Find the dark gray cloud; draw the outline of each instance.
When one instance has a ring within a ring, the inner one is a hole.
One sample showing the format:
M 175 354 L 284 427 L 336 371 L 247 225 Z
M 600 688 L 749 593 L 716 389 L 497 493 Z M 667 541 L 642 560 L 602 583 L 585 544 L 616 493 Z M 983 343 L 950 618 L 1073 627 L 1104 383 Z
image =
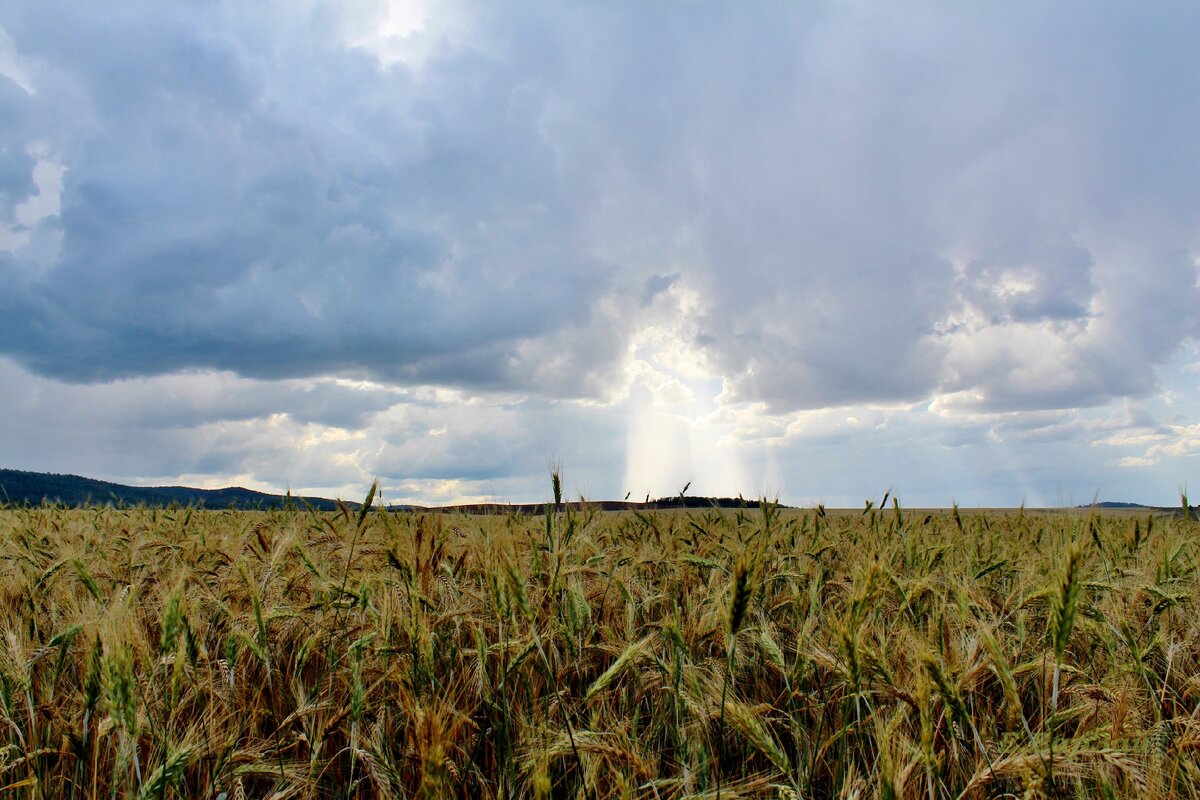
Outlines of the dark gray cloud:
M 993 324 L 1080 320 L 1091 316 L 1088 308 L 1096 290 L 1091 278 L 1094 261 L 1091 254 L 1080 246 L 1060 245 L 1040 249 L 1027 242 L 1014 243 L 981 255 L 966 264 L 960 279 L 959 294 L 963 301 Z
M 26 152 L 5 147 L 0 153 L 0 216 L 7 221 L 15 223 L 14 210 L 36 192 L 36 185 L 33 180 L 33 170 L 36 160 Z
M 60 386 L 53 381 L 31 376 L 6 360 L 0 360 L 0 398 L 15 413 L 26 413 L 36 409 L 41 420 L 61 420 L 60 427 L 72 426 L 115 431 L 121 436 L 136 438 L 139 432 L 187 430 L 206 426 L 259 420 L 275 415 L 287 418 L 299 425 L 315 425 L 349 431 L 363 428 L 374 414 L 400 403 L 422 403 L 415 395 L 377 385 L 318 380 L 263 381 L 239 378 L 231 374 L 193 373 L 83 386 Z
M 126 6 L 105 10 L 82 4 L 57 14 L 15 8 L 2 21 L 38 81 L 42 62 L 73 89 L 66 98 L 43 88 L 20 101 L 44 124 L 29 124 L 5 151 L 17 153 L 4 184 L 9 206 L 28 194 L 31 160 L 21 145 L 44 139 L 67 168 L 60 221 L 64 234 L 60 256 L 47 271 L 5 269 L 0 345 L 37 371 L 71 380 L 95 380 L 208 366 L 263 377 L 363 372 L 404 382 L 431 381 L 499 386 L 528 383 L 515 352 L 519 343 L 589 323 L 591 302 L 606 285 L 606 274 L 576 241 L 579 223 L 537 124 L 548 96 L 505 65 L 448 45 L 418 78 L 402 67 L 384 68 L 373 57 L 325 37 L 316 17 L 258 39 L 213 7 L 166 10 Z M 84 106 L 58 104 L 84 96 Z
M 353 42 L 379 6 L 130 3 L 9 5 L 0 18 L 29 88 L 0 76 L 0 220 L 16 227 L 15 209 L 34 196 L 39 158 L 66 168 L 60 212 L 32 224 L 40 246 L 0 252 L 0 349 L 39 374 L 83 382 L 211 368 L 267 379 L 334 374 L 556 396 L 603 397 L 620 388 L 628 346 L 668 292 L 691 292 L 696 302 L 678 308 L 691 342 L 726 385 L 724 402 L 759 401 L 775 412 L 850 403 L 911 401 L 951 392 L 980 409 L 1065 409 L 1153 391 L 1159 365 L 1200 329 L 1200 224 L 1193 192 L 1200 183 L 1200 57 L 1188 37 L 1200 13 L 1186 4 L 1147 10 L 1105 4 L 1009 5 L 989 9 L 832 3 L 804 5 L 558 4 L 447 6 L 410 38 L 422 57 L 392 62 Z

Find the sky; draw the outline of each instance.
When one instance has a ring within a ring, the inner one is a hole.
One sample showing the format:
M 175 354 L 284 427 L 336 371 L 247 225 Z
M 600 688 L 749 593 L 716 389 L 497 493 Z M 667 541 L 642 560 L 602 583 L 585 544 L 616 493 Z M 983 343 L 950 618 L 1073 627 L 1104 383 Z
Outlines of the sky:
M 0 0 L 0 466 L 150 485 L 228 486 L 360 498 L 376 477 L 387 502 L 539 501 L 550 495 L 549 468 L 561 465 L 567 493 L 592 499 L 690 494 L 779 498 L 788 503 L 854 506 L 889 489 L 909 506 L 1054 506 L 1103 499 L 1174 505 L 1189 483 L 1200 496 L 1200 168 L 1200 7 L 1193 3 L 658 2 L 146 1 Z

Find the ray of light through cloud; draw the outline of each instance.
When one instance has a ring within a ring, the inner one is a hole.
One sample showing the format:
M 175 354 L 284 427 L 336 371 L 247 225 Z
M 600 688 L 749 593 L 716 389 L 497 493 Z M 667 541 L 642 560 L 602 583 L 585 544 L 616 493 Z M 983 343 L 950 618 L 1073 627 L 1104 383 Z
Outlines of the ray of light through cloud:
M 1184 4 L 1141 9 L 1113 3 L 891 6 L 880 2 L 789 4 L 483 3 L 392 0 L 180 4 L 58 2 L 0 7 L 0 465 L 139 483 L 230 484 L 354 497 L 377 476 L 389 501 L 416 503 L 545 499 L 548 464 L 564 465 L 568 491 L 595 499 L 677 494 L 778 496 L 786 502 L 855 505 L 890 488 L 910 505 L 1050 505 L 1106 499 L 1172 504 L 1200 465 L 1200 158 L 1200 57 L 1190 38 L 1200 12 Z

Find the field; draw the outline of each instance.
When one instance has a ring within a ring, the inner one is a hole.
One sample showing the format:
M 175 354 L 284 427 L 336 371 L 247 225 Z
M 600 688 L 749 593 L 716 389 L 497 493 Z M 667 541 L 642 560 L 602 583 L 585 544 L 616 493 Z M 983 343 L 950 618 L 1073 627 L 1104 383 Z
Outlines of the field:
M 913 512 L 895 505 L 854 514 L 766 507 L 745 511 L 622 513 L 564 509 L 542 516 L 475 517 L 409 513 L 25 508 L 0 512 L 0 797 L 412 798 L 715 798 L 1200 797 L 1200 629 L 1197 625 L 1197 524 L 1175 515 L 1016 512 Z

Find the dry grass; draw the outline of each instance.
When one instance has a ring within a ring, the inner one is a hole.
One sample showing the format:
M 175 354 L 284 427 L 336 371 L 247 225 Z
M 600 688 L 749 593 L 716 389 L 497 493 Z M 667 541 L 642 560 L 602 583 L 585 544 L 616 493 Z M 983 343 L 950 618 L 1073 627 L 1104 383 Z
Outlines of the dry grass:
M 798 512 L 611 514 L 563 511 L 539 518 L 122 509 L 8 509 L 0 514 L 0 797 L 538 797 L 593 798 L 816 797 L 948 798 L 997 796 L 1200 797 L 1200 642 L 1195 521 L 1122 515 L 902 513 L 899 506 L 852 515 Z

